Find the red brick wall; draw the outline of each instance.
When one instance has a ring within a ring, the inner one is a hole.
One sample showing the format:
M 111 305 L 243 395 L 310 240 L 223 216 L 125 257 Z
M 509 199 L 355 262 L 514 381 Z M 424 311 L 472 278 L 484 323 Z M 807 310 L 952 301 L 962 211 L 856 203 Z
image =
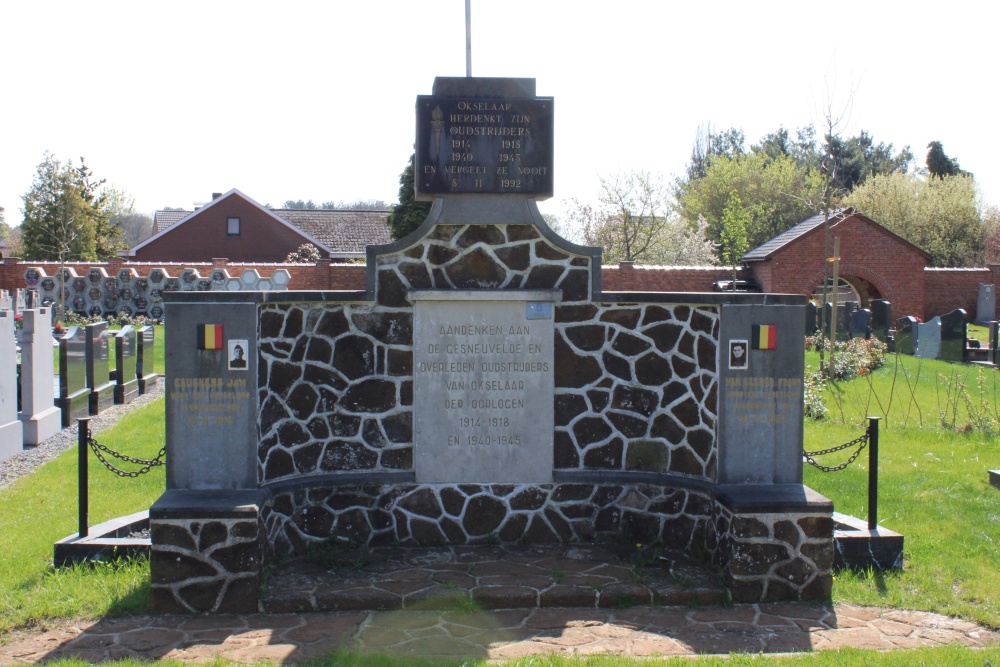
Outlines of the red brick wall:
M 602 270 L 602 290 L 609 292 L 632 291 L 669 292 L 713 292 L 715 282 L 720 279 L 731 280 L 733 275 L 732 269 L 725 267 L 662 267 L 634 266 L 630 263 L 623 263 L 617 266 L 605 266 Z M 741 269 L 737 273 L 738 279 L 745 279 L 751 276 L 748 271 Z
M 865 280 L 879 291 L 881 297 L 892 302 L 893 318 L 909 315 L 924 316 L 926 292 L 924 269 L 928 262 L 923 254 L 878 226 L 859 216 L 853 215 L 831 227 L 831 255 L 834 238 L 840 238 L 840 275 L 847 279 L 855 277 Z M 775 253 L 770 261 L 751 263 L 759 287 L 763 292 L 800 294 L 811 295 L 817 286 L 822 284 L 826 254 L 825 235 L 820 229 L 799 238 Z
M 974 317 L 979 284 L 1000 284 L 1000 264 L 988 268 L 948 269 L 915 268 L 904 272 L 905 262 L 899 259 L 878 263 L 882 276 L 876 276 L 857 261 L 849 261 L 848 244 L 841 240 L 843 275 L 859 275 L 882 289 L 879 279 L 887 286 L 882 295 L 893 303 L 893 318 L 911 314 L 927 319 L 961 307 Z M 132 267 L 143 277 L 154 268 L 159 268 L 176 277 L 186 268 L 195 268 L 206 278 L 214 267 L 226 268 L 231 276 L 237 276 L 246 268 L 256 268 L 261 275 L 270 276 L 276 268 L 284 268 L 291 273 L 290 290 L 364 290 L 366 286 L 366 266 L 362 264 L 298 264 L 268 263 L 264 264 L 230 263 L 226 260 L 184 263 L 128 262 L 117 259 L 108 263 L 66 263 L 82 276 L 93 266 L 103 267 L 109 275 L 115 275 L 120 268 Z M 641 291 L 662 292 L 711 292 L 716 280 L 732 278 L 732 270 L 724 267 L 648 267 L 623 265 L 602 268 L 602 290 L 609 292 Z M 795 267 L 790 257 L 777 257 L 775 261 L 754 263 L 750 269 L 740 269 L 737 278 L 746 279 L 752 275 L 764 292 L 810 294 L 822 279 L 822 263 L 815 258 L 822 254 L 806 258 L 799 254 L 802 266 L 820 266 L 815 272 Z M 25 269 L 32 266 L 41 266 L 51 276 L 60 268 L 58 262 L 21 262 L 15 258 L 5 258 L 0 266 L 0 289 L 10 290 L 25 287 L 23 276 Z M 885 280 L 887 274 L 893 282 Z
M 964 308 L 970 318 L 975 318 L 980 284 L 994 283 L 994 276 L 990 268 L 967 268 L 951 269 L 929 268 L 925 270 L 926 291 L 925 320 L 950 312 L 958 308 Z
M 277 221 L 272 215 L 238 196 L 232 195 L 224 199 L 224 205 L 208 206 L 179 226 L 173 227 L 166 233 L 135 250 L 134 261 L 209 262 L 216 257 L 237 257 L 246 262 L 281 262 L 308 239 L 291 226 Z M 227 236 L 227 221 L 229 217 L 240 217 L 240 235 Z

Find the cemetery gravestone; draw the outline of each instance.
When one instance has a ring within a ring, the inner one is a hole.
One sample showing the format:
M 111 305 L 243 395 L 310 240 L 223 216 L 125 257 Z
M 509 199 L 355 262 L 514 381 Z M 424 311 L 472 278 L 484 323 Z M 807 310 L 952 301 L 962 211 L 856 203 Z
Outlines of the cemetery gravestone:
M 896 327 L 895 344 L 896 352 L 902 354 L 913 355 L 916 353 L 918 338 L 918 321 L 911 315 L 898 319 Z
M 977 300 L 976 323 L 984 325 L 996 319 L 996 301 L 995 286 L 991 284 L 980 284 Z
M 85 330 L 85 341 L 87 384 L 90 390 L 89 403 L 89 411 L 90 415 L 96 415 L 113 404 L 114 383 L 110 382 L 112 346 L 114 334 L 108 330 L 107 322 L 99 322 L 86 325 Z
M 37 445 L 61 430 L 61 411 L 54 405 L 54 367 L 51 310 L 46 308 L 24 310 L 19 340 L 21 347 L 21 399 L 22 407 L 20 416 L 24 429 L 24 445 Z
M 997 365 L 1000 360 L 998 357 L 998 344 L 1000 344 L 1000 336 L 997 334 L 1000 333 L 997 321 L 988 322 L 988 340 L 987 363 Z
M 153 326 L 147 325 L 140 328 L 137 332 L 136 374 L 138 379 L 139 395 L 145 394 L 155 388 L 159 378 L 155 366 L 155 330 Z
M 819 329 L 818 318 L 818 310 L 816 304 L 810 300 L 806 305 L 806 314 L 805 318 L 806 326 L 805 330 L 807 335 L 810 336 L 814 335 Z
M 0 311 L 7 311 L 11 310 L 13 305 L 12 300 L 10 293 L 6 290 L 2 290 L 0 293 Z
M 871 325 L 872 317 L 872 312 L 867 309 L 859 309 L 853 311 L 850 315 L 850 332 L 851 338 L 859 338 L 870 339 L 872 336 L 872 329 Z
M 884 343 L 888 343 L 889 332 L 891 319 L 891 305 L 889 301 L 883 300 L 875 300 L 871 302 L 871 324 L 872 336 L 876 338 Z
M 940 345 L 938 358 L 947 361 L 958 363 L 964 362 L 967 332 L 967 312 L 963 309 L 957 309 L 940 317 Z
M 124 404 L 129 403 L 137 397 L 139 392 L 137 374 L 137 356 L 136 330 L 130 325 L 125 325 L 114 337 L 116 370 L 115 374 L 114 399 L 114 404 Z
M 18 408 L 17 403 L 18 383 L 9 381 L 17 376 L 16 342 L 15 337 L 14 314 L 11 310 L 0 311 L 0 378 L 4 378 L 5 382 L 0 382 L 0 462 L 23 450 L 23 427 L 18 418 Z
M 86 329 L 75 326 L 69 328 L 59 340 L 60 370 L 59 376 L 60 388 L 59 396 L 55 402 L 61 412 L 61 423 L 63 428 L 70 426 L 80 417 L 87 416 L 90 412 L 90 389 L 87 383 L 86 340 Z
M 856 304 L 852 302 L 838 304 L 837 308 L 836 319 L 834 316 L 832 303 L 828 302 L 824 305 L 824 315 L 827 326 L 827 335 L 828 339 L 832 330 L 831 324 L 835 318 L 837 341 L 845 341 L 850 335 L 850 318 L 853 311 L 852 305 L 856 309 Z
M 941 317 L 936 317 L 925 323 L 919 323 L 916 325 L 917 335 L 917 339 L 915 356 L 930 359 L 938 359 L 941 349 Z

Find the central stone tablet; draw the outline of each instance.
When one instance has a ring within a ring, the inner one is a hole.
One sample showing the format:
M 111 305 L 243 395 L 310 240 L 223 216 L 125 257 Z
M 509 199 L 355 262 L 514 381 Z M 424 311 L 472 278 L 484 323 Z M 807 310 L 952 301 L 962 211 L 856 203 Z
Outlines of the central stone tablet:
M 414 464 L 417 483 L 546 483 L 552 481 L 553 454 L 553 302 L 560 299 L 560 290 L 456 290 L 411 290 L 408 297 L 414 302 Z

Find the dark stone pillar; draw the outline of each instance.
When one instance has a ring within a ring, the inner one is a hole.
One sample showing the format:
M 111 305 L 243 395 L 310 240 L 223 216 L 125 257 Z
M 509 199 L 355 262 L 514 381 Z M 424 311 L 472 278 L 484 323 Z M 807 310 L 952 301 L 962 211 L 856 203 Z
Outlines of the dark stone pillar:
M 834 553 L 832 502 L 816 492 L 802 485 L 718 485 L 715 492 L 714 562 L 721 569 L 724 581 L 736 602 L 758 602 L 764 600 L 828 600 L 831 594 Z
M 264 560 L 264 530 L 261 512 L 266 496 L 263 490 L 214 491 L 168 490 L 150 508 L 152 604 L 156 612 L 202 612 L 253 613 L 258 610 L 257 597 Z

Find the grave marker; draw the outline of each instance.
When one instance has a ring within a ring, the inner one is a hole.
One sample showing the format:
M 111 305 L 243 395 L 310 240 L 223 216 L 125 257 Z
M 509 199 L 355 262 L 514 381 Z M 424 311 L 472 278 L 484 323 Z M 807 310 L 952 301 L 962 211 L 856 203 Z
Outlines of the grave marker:
M 158 382 L 159 376 L 156 371 L 155 362 L 155 328 L 150 325 L 146 325 L 137 330 L 137 338 L 136 373 L 138 380 L 139 394 L 142 395 L 152 390 Z
M 984 325 L 996 319 L 996 300 L 995 285 L 991 284 L 980 284 L 977 299 L 976 323 Z
M 115 354 L 115 384 L 113 394 L 115 404 L 128 404 L 137 397 L 139 393 L 137 374 L 137 354 L 136 331 L 131 325 L 126 325 L 114 336 Z
M 51 308 L 24 309 L 19 341 L 21 345 L 21 413 L 19 417 L 24 427 L 24 445 L 37 445 L 61 430 L 61 412 L 54 404 L 54 365 Z
M 913 355 L 916 353 L 919 331 L 918 326 L 919 322 L 913 316 L 906 316 L 898 320 L 896 325 L 895 346 L 896 352 L 902 354 Z
M 819 330 L 818 317 L 818 310 L 816 305 L 812 300 L 806 303 L 805 312 L 805 327 L 806 335 L 811 336 L 815 334 Z
M 90 389 L 89 402 L 89 414 L 95 415 L 113 405 L 114 395 L 114 383 L 110 382 L 111 372 L 112 350 L 114 333 L 108 330 L 108 323 L 103 321 L 86 325 L 85 330 L 86 373 L 87 385 Z
M 941 351 L 941 317 L 936 317 L 925 323 L 920 323 L 916 324 L 917 340 L 915 355 L 922 358 L 933 359 L 938 359 Z
M 18 408 L 17 403 L 18 383 L 9 379 L 17 377 L 16 343 L 15 339 L 14 312 L 4 309 L 0 314 L 0 378 L 5 378 L 0 384 L 0 462 L 22 451 L 23 447 L 23 427 L 18 418 Z
M 63 428 L 71 426 L 77 418 L 89 415 L 90 391 L 87 381 L 86 342 L 86 329 L 75 326 L 69 328 L 59 340 L 60 370 L 59 378 L 60 386 L 59 396 L 55 401 L 61 412 L 61 422 Z
M 872 336 L 880 340 L 884 343 L 888 343 L 889 332 L 891 321 L 891 302 L 884 300 L 873 300 L 871 303 L 871 322 Z
M 859 338 L 870 339 L 872 336 L 872 312 L 867 309 L 858 309 L 850 313 L 850 334 L 851 338 Z
M 957 309 L 940 317 L 940 348 L 938 358 L 947 361 L 959 363 L 964 361 L 967 333 L 967 312 L 963 309 Z

